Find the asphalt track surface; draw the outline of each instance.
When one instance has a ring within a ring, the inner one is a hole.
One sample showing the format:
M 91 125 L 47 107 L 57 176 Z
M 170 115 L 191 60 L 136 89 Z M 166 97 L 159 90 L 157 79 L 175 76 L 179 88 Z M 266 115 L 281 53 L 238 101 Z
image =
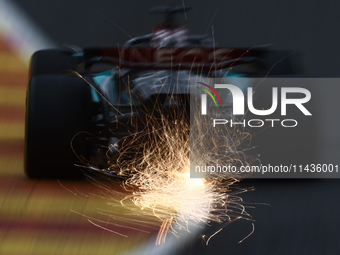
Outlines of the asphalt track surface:
M 86 194 L 96 190 L 91 184 L 76 181 L 66 182 L 28 180 L 24 175 L 22 166 L 23 128 L 24 115 L 25 65 L 15 64 L 16 70 L 9 70 L 9 65 L 1 63 L 1 95 L 13 95 L 1 97 L 1 125 L 5 126 L 1 141 L 1 212 L 0 253 L 5 254 L 125 254 L 151 254 L 156 248 L 148 244 L 153 242 L 152 234 L 146 235 L 132 232 L 130 238 L 126 239 L 98 229 L 89 223 L 87 219 L 70 212 L 71 209 L 91 216 L 97 215 L 95 208 L 106 206 L 95 198 L 90 200 L 79 193 Z M 340 254 L 340 205 L 339 201 L 340 183 L 337 179 L 322 179 L 308 180 L 247 180 L 241 183 L 242 188 L 254 186 L 256 190 L 242 195 L 245 201 L 255 204 L 256 208 L 248 210 L 255 220 L 255 232 L 242 243 L 237 243 L 252 231 L 251 223 L 243 221 L 233 223 L 212 239 L 208 247 L 203 248 L 198 240 L 190 240 L 181 247 L 182 251 L 175 251 L 175 245 L 155 254 L 327 254 L 333 255 Z M 193 10 L 187 13 L 187 21 L 183 19 L 193 33 L 211 33 L 213 27 L 215 39 L 222 45 L 241 46 L 268 43 L 273 43 L 273 48 L 303 50 L 309 75 L 319 77 L 339 77 L 340 37 L 337 32 L 340 24 L 339 17 L 340 4 L 335 1 L 184 1 L 185 6 L 192 6 Z M 149 33 L 151 29 L 161 18 L 156 15 L 148 15 L 146 11 L 160 1 L 61 1 L 15 0 L 21 7 L 55 44 L 69 43 L 81 46 L 104 46 L 121 44 L 131 37 Z M 317 158 L 326 162 L 339 158 L 339 137 L 337 129 L 339 118 L 337 104 L 330 104 L 330 110 L 324 115 L 331 116 L 333 125 L 322 126 L 317 129 L 315 136 L 308 138 L 316 141 L 318 149 L 314 152 Z M 4 45 L 1 52 L 2 61 L 8 57 L 8 48 Z M 337 94 L 332 94 L 327 101 L 337 101 Z M 302 150 L 301 157 L 306 156 Z M 180 0 L 177 4 L 183 4 Z

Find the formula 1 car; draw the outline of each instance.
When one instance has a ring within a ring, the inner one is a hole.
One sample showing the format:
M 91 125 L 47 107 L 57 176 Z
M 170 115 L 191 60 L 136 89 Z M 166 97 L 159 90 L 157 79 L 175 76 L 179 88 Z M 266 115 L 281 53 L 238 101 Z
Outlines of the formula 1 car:
M 196 73 L 208 77 L 217 77 L 227 72 L 244 76 L 264 76 L 278 60 L 285 58 L 271 70 L 270 75 L 282 75 L 295 73 L 293 58 L 288 51 L 270 51 L 267 46 L 243 48 L 217 47 L 209 37 L 189 34 L 185 26 L 177 25 L 174 19 L 175 13 L 183 12 L 182 7 L 157 6 L 151 12 L 165 14 L 164 22 L 154 28 L 151 34 L 133 38 L 118 48 L 86 48 L 80 51 L 74 51 L 63 49 L 42 50 L 35 52 L 31 59 L 30 74 L 26 102 L 25 153 L 25 173 L 32 178 L 56 178 L 80 176 L 82 172 L 75 164 L 89 162 L 100 167 L 106 167 L 104 158 L 108 155 L 113 159 L 120 146 L 112 147 L 119 139 L 141 130 L 136 121 L 132 127 L 128 122 L 146 113 L 145 109 L 159 103 L 165 111 L 169 110 L 173 103 L 169 103 L 169 97 L 176 94 L 177 106 L 188 112 L 187 95 L 188 77 Z

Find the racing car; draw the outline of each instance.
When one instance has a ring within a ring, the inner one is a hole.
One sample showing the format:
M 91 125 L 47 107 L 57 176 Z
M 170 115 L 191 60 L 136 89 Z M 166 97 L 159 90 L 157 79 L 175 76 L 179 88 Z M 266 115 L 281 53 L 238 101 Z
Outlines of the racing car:
M 114 159 L 120 148 L 119 141 L 123 138 L 141 131 L 146 123 L 138 121 L 142 115 L 159 114 L 145 109 L 152 109 L 156 105 L 161 105 L 162 111 L 169 111 L 173 106 L 174 94 L 176 99 L 176 108 L 182 108 L 189 117 L 188 90 L 188 77 L 198 73 L 202 76 L 214 78 L 227 73 L 247 77 L 261 77 L 267 75 L 283 75 L 297 73 L 294 56 L 288 51 L 277 51 L 269 50 L 268 46 L 255 46 L 246 48 L 218 47 L 211 38 L 203 35 L 190 35 L 187 28 L 176 23 L 174 14 L 183 12 L 183 6 L 157 6 L 149 12 L 165 14 L 164 21 L 155 27 L 150 34 L 133 38 L 120 47 L 72 49 L 59 49 L 41 50 L 34 53 L 31 59 L 26 101 L 25 144 L 25 173 L 30 178 L 65 178 L 83 175 L 78 164 L 93 165 L 103 168 L 107 167 L 107 157 Z

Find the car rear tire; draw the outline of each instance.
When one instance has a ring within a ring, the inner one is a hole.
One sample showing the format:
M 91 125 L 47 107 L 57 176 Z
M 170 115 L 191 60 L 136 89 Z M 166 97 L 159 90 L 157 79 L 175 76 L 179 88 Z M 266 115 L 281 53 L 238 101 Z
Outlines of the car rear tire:
M 91 110 L 91 93 L 90 86 L 80 78 L 75 76 L 41 75 L 31 76 L 27 90 L 26 107 L 25 140 L 25 171 L 28 177 L 35 178 L 67 178 L 81 175 L 80 168 L 73 165 L 81 162 L 73 151 L 71 147 L 71 141 L 78 132 L 90 132 Z M 87 151 L 80 140 L 72 143 L 79 156 L 87 156 Z

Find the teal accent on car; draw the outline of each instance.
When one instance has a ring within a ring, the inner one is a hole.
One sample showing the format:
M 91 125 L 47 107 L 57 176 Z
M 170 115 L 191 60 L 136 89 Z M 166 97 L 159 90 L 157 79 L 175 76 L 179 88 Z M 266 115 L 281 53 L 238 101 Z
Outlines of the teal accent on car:
M 100 87 L 104 79 L 111 75 L 114 72 L 110 70 L 111 71 L 106 71 L 96 74 L 93 78 L 93 79 L 96 84 L 96 85 Z M 91 88 L 91 92 L 93 101 L 96 102 L 100 102 L 99 94 L 98 94 L 94 88 Z

